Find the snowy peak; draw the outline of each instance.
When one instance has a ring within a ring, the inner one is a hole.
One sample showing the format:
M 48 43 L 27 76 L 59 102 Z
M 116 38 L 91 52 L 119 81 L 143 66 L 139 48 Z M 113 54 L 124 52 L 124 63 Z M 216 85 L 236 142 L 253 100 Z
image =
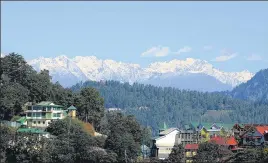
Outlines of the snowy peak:
M 154 78 L 162 77 L 167 75 L 172 76 L 180 76 L 190 74 L 201 74 L 212 77 L 224 84 L 234 87 L 239 84 L 247 81 L 252 78 L 253 74 L 246 70 L 241 72 L 224 72 L 217 69 L 213 67 L 213 65 L 204 60 L 197 59 L 191 58 L 187 58 L 184 60 L 179 60 L 175 59 L 168 62 L 157 62 L 151 63 L 147 68 L 143 68 L 138 64 L 118 62 L 110 59 L 104 60 L 99 59 L 95 56 L 77 56 L 71 59 L 64 55 L 59 56 L 54 58 L 46 58 L 42 57 L 29 61 L 30 66 L 31 65 L 38 71 L 45 69 L 49 70 L 54 78 L 54 80 L 60 80 L 56 78 L 59 78 L 68 76 L 76 79 L 73 81 L 80 81 L 91 80 L 95 81 L 106 80 L 117 80 L 117 81 L 133 83 L 134 82 L 144 82 Z

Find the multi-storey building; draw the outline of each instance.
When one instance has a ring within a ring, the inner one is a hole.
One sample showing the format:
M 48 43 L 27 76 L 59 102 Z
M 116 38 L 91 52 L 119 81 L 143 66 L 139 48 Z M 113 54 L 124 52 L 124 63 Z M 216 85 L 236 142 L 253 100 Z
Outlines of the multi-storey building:
M 195 144 L 200 142 L 201 140 L 201 134 L 197 131 L 193 129 L 182 129 L 184 130 L 180 130 L 176 136 L 176 143 L 178 144 L 182 144 L 184 146 L 187 144 Z
M 26 112 L 27 127 L 37 127 L 44 128 L 48 126 L 51 121 L 65 118 L 67 115 L 67 110 L 64 110 L 64 107 L 60 105 L 57 105 L 51 102 L 46 101 L 42 101 L 44 102 L 41 102 L 36 105 L 29 106 L 27 111 Z
M 172 150 L 172 149 L 176 143 L 176 136 L 179 131 L 179 129 L 175 128 L 170 128 L 168 129 L 164 129 L 159 131 L 159 136 L 154 138 L 153 139 L 153 144 L 151 150 L 151 156 L 160 159 L 167 159 Z

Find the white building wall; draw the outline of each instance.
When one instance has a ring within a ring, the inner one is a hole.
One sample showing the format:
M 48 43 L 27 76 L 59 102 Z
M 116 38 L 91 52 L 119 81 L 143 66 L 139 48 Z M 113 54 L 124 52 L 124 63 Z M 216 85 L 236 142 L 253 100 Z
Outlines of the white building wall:
M 159 159 L 166 159 L 171 152 L 173 147 L 175 144 L 176 134 L 180 131 L 176 130 L 175 130 L 170 133 L 160 138 L 156 139 L 156 145 L 158 149 L 159 147 L 158 153 Z

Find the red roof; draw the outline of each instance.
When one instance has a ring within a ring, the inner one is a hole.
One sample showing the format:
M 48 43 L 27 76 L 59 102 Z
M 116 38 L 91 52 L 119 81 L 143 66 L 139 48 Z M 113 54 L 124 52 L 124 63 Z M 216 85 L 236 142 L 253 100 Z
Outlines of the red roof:
M 222 145 L 226 145 L 226 140 L 223 138 L 219 136 L 214 136 L 216 137 L 212 137 L 209 141 L 210 142 L 217 143 L 215 144 Z
M 261 133 L 262 135 L 266 133 L 268 133 L 268 126 L 256 126 L 257 131 Z
M 198 148 L 198 144 L 186 144 L 185 147 L 185 149 L 192 150 L 197 150 Z
M 233 136 L 229 138 L 228 138 L 226 142 L 228 145 L 234 145 L 232 146 L 238 145 L 238 143 L 234 137 Z
M 219 145 L 234 145 L 234 146 L 238 144 L 238 143 L 234 137 L 233 136 L 228 138 L 224 138 L 219 136 L 217 136 L 212 138 L 211 137 L 210 142 L 213 142 Z

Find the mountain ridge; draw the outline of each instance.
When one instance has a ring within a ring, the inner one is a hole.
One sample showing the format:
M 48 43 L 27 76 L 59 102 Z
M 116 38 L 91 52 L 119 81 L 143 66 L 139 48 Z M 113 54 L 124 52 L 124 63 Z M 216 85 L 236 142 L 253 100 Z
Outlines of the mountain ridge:
M 261 103 L 268 103 L 268 69 L 263 69 L 259 71 L 252 77 L 252 78 L 245 83 L 243 83 L 234 88 L 230 93 L 233 98 L 236 98 L 244 100 L 248 100 Z
M 185 75 L 194 74 L 208 76 L 212 77 L 216 79 L 224 85 L 228 85 L 232 87 L 232 88 L 251 79 L 254 73 L 251 73 L 247 70 L 239 72 L 225 72 L 215 68 L 213 65 L 204 60 L 189 58 L 182 60 L 175 59 L 170 61 L 160 62 L 154 62 L 143 68 L 139 64 L 119 62 L 109 59 L 102 60 L 97 58 L 96 56 L 77 56 L 71 59 L 64 55 L 62 55 L 52 58 L 47 58 L 41 57 L 28 61 L 28 62 L 35 70 L 39 71 L 43 69 L 49 70 L 52 76 L 54 81 L 58 81 L 66 87 L 76 84 L 77 82 L 89 80 L 95 81 L 108 80 L 116 80 L 122 82 L 128 82 L 131 84 L 135 82 L 145 83 L 154 78 L 158 78 L 170 73 L 173 77 L 175 76 L 179 80 L 180 77 L 185 77 Z M 64 82 L 69 78 L 69 82 Z

